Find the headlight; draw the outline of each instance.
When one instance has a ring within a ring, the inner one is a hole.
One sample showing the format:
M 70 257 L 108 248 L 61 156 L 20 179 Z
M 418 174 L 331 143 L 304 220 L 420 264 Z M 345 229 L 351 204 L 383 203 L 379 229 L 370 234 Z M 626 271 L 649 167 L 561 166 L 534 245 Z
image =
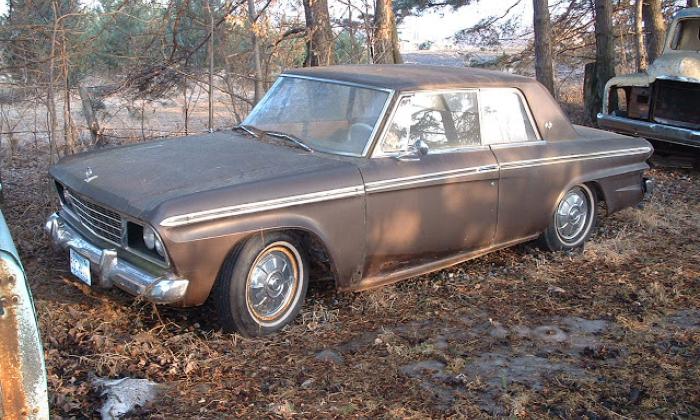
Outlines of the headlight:
M 156 239 L 156 235 L 153 229 L 147 226 L 144 226 L 143 231 L 143 241 L 146 247 L 150 250 L 154 250 L 157 241 Z M 161 243 L 161 247 L 162 249 L 162 245 Z
M 141 223 L 129 221 L 127 223 L 127 242 L 128 248 L 144 257 L 150 258 L 156 261 L 167 262 L 167 253 L 163 242 L 154 228 L 145 223 Z
M 156 237 L 155 244 L 155 250 L 161 257 L 165 258 L 165 253 L 164 248 L 162 242 L 158 239 Z

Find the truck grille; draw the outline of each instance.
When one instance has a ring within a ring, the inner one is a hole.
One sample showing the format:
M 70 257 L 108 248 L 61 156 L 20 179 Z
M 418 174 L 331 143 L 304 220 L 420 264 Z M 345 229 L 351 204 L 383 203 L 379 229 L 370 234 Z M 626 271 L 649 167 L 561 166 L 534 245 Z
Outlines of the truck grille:
M 653 119 L 658 122 L 665 124 L 677 125 L 683 127 L 696 129 L 700 127 L 700 112 L 697 111 L 700 107 L 700 85 L 696 84 L 673 81 L 661 80 L 657 80 L 655 84 L 655 98 L 653 108 Z
M 80 197 L 73 193 L 66 191 L 64 195 L 71 208 L 84 226 L 96 235 L 120 246 L 123 233 L 123 225 L 121 216 L 117 213 L 87 199 Z

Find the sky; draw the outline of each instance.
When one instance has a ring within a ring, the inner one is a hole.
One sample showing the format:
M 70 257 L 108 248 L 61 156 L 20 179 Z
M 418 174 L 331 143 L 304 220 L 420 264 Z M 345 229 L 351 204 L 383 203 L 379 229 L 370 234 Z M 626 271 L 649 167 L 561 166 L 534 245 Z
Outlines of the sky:
M 424 13 L 420 16 L 413 16 L 405 18 L 399 28 L 401 40 L 406 43 L 416 45 L 425 41 L 430 41 L 439 46 L 452 44 L 446 38 L 451 37 L 456 32 L 462 29 L 473 25 L 483 18 L 504 13 L 515 0 L 481 0 L 476 4 L 464 7 L 455 11 L 449 8 L 444 8 Z M 521 15 L 524 23 L 529 24 L 532 20 L 532 7 L 530 1 L 523 1 L 511 11 L 511 15 Z M 7 9 L 8 0 L 0 0 L 0 14 L 4 14 Z M 333 0 L 329 0 L 329 5 L 333 6 Z M 95 0 L 84 0 L 90 2 Z
M 418 16 L 407 17 L 399 27 L 400 37 L 402 41 L 415 44 L 430 40 L 438 46 L 453 44 L 445 38 L 453 36 L 457 31 L 474 25 L 484 18 L 503 15 L 514 2 L 510 0 L 481 0 L 479 3 L 461 8 L 455 11 L 449 8 L 445 8 Z M 531 1 L 525 1 L 514 7 L 509 16 L 520 16 L 524 25 L 529 25 L 533 20 Z

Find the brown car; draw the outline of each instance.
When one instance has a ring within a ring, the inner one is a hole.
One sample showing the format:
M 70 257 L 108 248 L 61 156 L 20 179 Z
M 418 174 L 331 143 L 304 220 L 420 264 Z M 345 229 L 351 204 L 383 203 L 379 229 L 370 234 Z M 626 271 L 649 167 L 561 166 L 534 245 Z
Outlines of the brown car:
M 439 269 L 503 248 L 540 237 L 549 250 L 566 250 L 581 246 L 592 232 L 598 202 L 605 202 L 608 213 L 639 203 L 652 182 L 642 178 L 653 148 L 644 140 L 571 125 L 549 93 L 533 79 L 473 69 L 409 65 L 360 65 L 297 69 L 284 72 L 243 123 L 234 130 L 115 148 L 68 157 L 50 169 L 61 201 L 61 209 L 45 225 L 54 243 L 70 250 L 71 270 L 84 282 L 109 288 L 113 285 L 157 303 L 191 306 L 202 304 L 211 296 L 218 305 L 223 326 L 251 336 L 274 332 L 292 321 L 301 308 L 310 279 L 332 278 L 339 290 L 357 290 L 378 286 Z

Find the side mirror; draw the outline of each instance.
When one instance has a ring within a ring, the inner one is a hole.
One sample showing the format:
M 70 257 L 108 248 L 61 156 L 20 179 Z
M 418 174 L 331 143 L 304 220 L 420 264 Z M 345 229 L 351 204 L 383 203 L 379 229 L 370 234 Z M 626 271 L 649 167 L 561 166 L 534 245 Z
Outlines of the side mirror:
M 415 161 L 419 160 L 424 156 L 426 156 L 429 152 L 429 146 L 424 141 L 419 139 L 414 144 L 409 146 L 407 150 L 403 152 L 396 156 L 397 159 L 401 161 Z

